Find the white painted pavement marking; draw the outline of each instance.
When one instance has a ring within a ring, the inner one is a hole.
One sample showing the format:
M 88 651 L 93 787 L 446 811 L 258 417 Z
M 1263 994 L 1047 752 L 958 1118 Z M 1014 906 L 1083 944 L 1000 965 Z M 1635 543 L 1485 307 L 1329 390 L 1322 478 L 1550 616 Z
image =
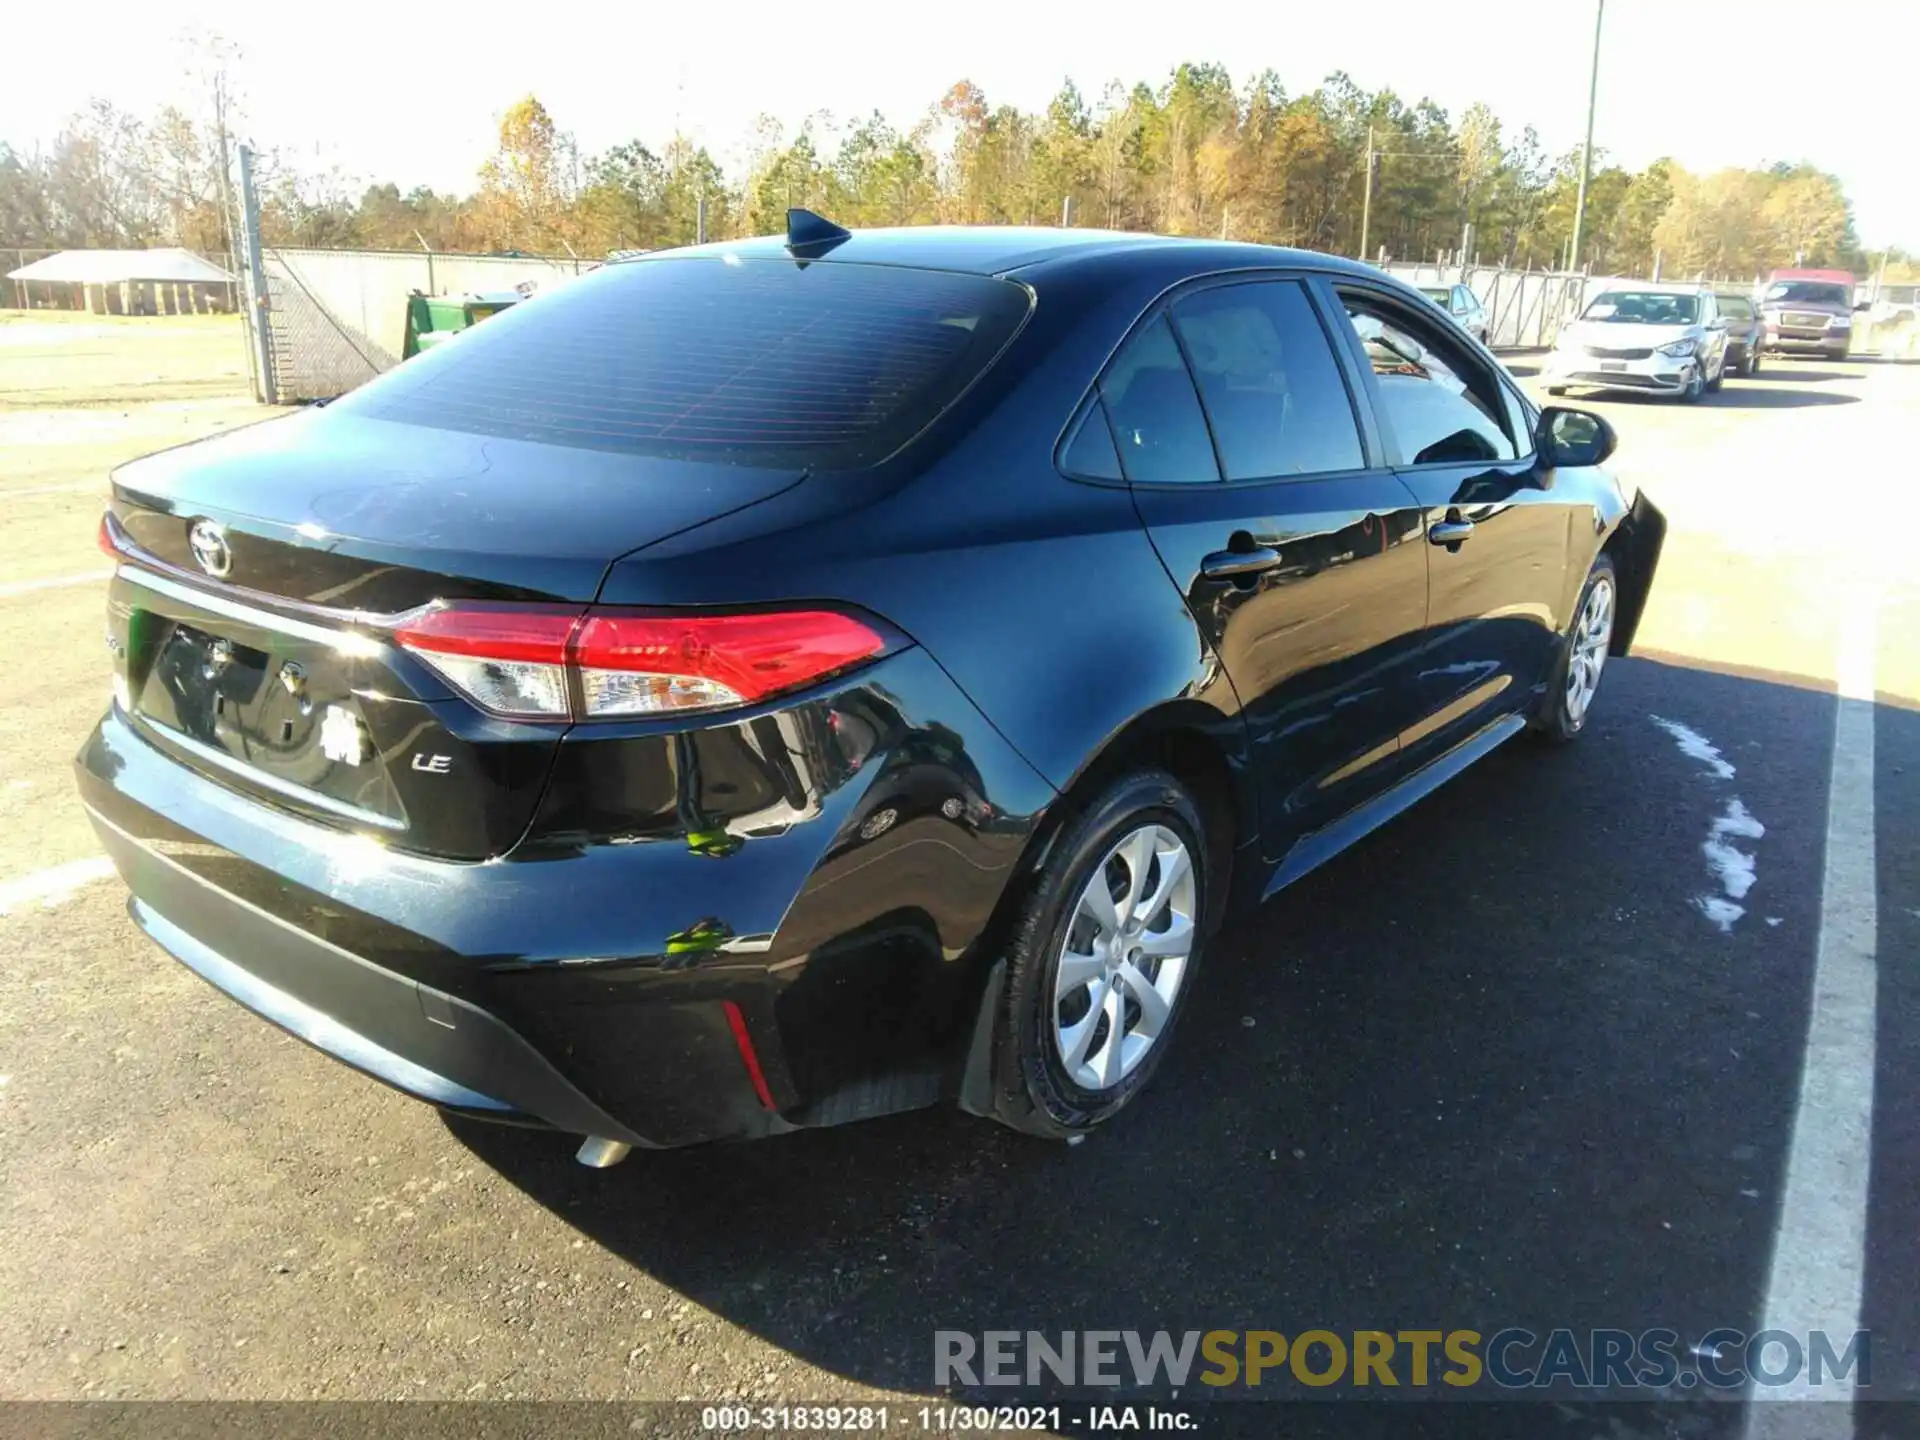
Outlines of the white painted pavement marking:
M 0 584 L 0 597 L 4 597 L 50 589 L 68 587 L 92 583 L 110 578 L 114 572 L 110 567 L 75 574 Z
M 1705 893 L 1694 896 L 1691 904 L 1722 934 L 1731 934 L 1734 926 L 1747 912 L 1741 903 L 1757 879 L 1757 854 L 1736 848 L 1732 839 L 1758 840 L 1764 837 L 1767 829 L 1736 796 L 1727 801 L 1722 814 L 1711 822 L 1702 850 L 1709 871 L 1722 893 Z M 1649 718 L 1674 739 L 1682 753 L 1707 765 L 1702 774 L 1712 780 L 1732 779 L 1737 772 L 1711 740 L 1684 723 L 1652 714 Z
M 1873 600 L 1861 596 L 1844 623 L 1838 669 L 1839 690 L 1832 753 L 1820 922 L 1806 1050 L 1764 1307 L 1762 1327 L 1790 1332 L 1805 1346 L 1809 1332 L 1823 1331 L 1839 1356 L 1860 1324 L 1871 1149 L 1875 1054 L 1877 912 L 1876 908 L 1873 697 L 1876 618 Z M 1854 1434 L 1851 1403 L 1808 1406 L 1761 1403 L 1747 1409 L 1748 1440 L 1826 1436 L 1841 1440 Z M 1858 1370 L 1842 1378 L 1828 1373 L 1817 1389 L 1806 1366 L 1788 1386 L 1753 1388 L 1749 1396 L 1773 1400 L 1852 1401 Z M 1777 1347 L 1769 1346 L 1771 1366 L 1782 1363 Z
M 1706 764 L 1708 773 L 1720 779 L 1732 779 L 1736 772 L 1735 767 L 1725 760 L 1718 748 L 1709 739 L 1685 724 L 1655 715 L 1649 718 L 1674 739 L 1683 753 Z
M 112 863 L 104 856 L 95 856 L 36 871 L 13 880 L 0 882 L 0 917 L 36 903 L 49 909 L 69 899 L 86 885 L 108 877 L 114 873 Z

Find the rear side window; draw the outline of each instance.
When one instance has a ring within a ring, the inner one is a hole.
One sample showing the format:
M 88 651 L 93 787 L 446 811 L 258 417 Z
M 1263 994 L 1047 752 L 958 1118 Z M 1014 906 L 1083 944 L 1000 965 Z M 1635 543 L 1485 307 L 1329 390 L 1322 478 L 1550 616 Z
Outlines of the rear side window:
M 1030 310 L 1030 292 L 1009 282 L 973 274 L 728 256 L 667 259 L 611 265 L 486 321 L 337 402 L 342 408 L 427 426 L 629 454 L 786 467 L 851 468 L 882 460 L 924 428 L 994 361 Z
M 1112 362 L 1100 382 L 1101 399 L 1111 423 L 1112 435 L 1125 479 L 1137 483 L 1218 482 L 1221 478 L 1208 429 L 1186 365 L 1164 313 L 1134 334 Z
M 1187 351 L 1227 479 L 1241 480 L 1359 469 L 1365 462 L 1353 409 L 1324 329 L 1300 285 L 1288 280 L 1217 286 L 1183 298 L 1174 306 L 1173 319 Z
M 1062 463 L 1068 473 L 1089 478 L 1116 480 L 1123 478 L 1109 422 L 1103 406 L 1097 401 L 1089 406 L 1080 426 L 1062 456 Z

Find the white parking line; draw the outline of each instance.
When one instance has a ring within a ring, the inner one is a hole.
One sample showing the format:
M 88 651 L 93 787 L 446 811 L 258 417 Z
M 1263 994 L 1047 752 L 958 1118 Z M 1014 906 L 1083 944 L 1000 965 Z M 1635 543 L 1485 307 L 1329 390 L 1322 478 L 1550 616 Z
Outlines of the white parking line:
M 112 568 L 103 568 L 76 574 L 0 584 L 0 597 L 92 583 L 110 578 L 113 573 Z
M 1788 1331 L 1804 1346 L 1811 1331 L 1825 1331 L 1834 1355 L 1842 1355 L 1860 1323 L 1870 1163 L 1875 1060 L 1877 910 L 1875 841 L 1873 696 L 1876 617 L 1872 601 L 1862 597 L 1844 624 L 1838 670 L 1839 689 L 1831 764 L 1820 924 L 1804 1063 L 1763 1313 L 1763 1328 Z M 1762 1403 L 1747 1410 L 1747 1437 L 1849 1437 L 1854 1433 L 1851 1403 L 1788 1406 Z M 1816 1389 L 1805 1366 L 1793 1384 L 1750 1391 L 1756 1399 L 1852 1401 L 1858 1370 L 1841 1379 L 1829 1373 Z M 1769 1363 L 1781 1364 L 1775 1349 Z
M 0 882 L 0 916 L 37 903 L 44 908 L 50 908 L 68 899 L 85 885 L 113 875 L 113 866 L 105 856 L 95 856 L 36 871 L 10 881 Z

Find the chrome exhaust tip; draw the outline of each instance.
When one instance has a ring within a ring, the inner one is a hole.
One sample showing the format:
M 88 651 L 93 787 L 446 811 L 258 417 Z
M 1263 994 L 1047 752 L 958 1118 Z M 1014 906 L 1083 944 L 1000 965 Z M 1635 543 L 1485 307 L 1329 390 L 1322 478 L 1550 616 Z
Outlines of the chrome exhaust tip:
M 633 1148 L 631 1144 L 598 1137 L 587 1137 L 575 1155 L 577 1162 L 587 1167 L 604 1169 L 618 1164 L 629 1156 Z

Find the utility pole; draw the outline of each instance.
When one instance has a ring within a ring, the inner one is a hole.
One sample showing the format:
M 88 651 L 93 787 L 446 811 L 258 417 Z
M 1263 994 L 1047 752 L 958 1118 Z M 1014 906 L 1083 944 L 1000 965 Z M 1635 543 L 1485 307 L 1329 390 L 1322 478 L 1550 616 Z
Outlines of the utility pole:
M 438 294 L 435 278 L 433 249 L 417 228 L 412 231 L 426 257 L 427 273 L 427 294 L 432 295 Z
M 1605 0 L 1596 0 L 1596 12 L 1585 139 L 1582 149 L 1581 172 L 1576 202 L 1576 211 L 1568 266 L 1569 270 L 1576 269 L 1579 263 L 1585 203 L 1590 180 L 1594 122 L 1601 37 Z
M 235 209 L 231 177 L 232 160 L 227 115 L 228 109 L 227 78 L 223 59 L 215 56 L 212 78 L 212 99 L 218 160 L 218 186 L 226 251 L 227 269 L 232 273 L 239 272 L 241 259 L 234 221 Z M 264 394 L 264 382 L 259 374 L 256 348 L 250 343 L 247 347 L 249 370 L 256 395 Z M 235 294 L 244 293 L 244 286 L 236 282 Z
M 253 171 L 253 150 L 242 143 L 237 148 L 242 228 L 240 237 L 246 270 L 243 291 L 247 300 L 248 324 L 253 350 L 257 398 L 267 405 L 279 404 L 278 388 L 273 366 L 271 337 L 269 325 L 270 303 L 259 229 L 259 206 Z
M 1365 185 L 1358 257 L 1364 261 L 1367 255 L 1370 226 L 1371 199 L 1374 185 L 1375 155 L 1373 126 L 1369 126 L 1368 131 L 1365 171 Z

